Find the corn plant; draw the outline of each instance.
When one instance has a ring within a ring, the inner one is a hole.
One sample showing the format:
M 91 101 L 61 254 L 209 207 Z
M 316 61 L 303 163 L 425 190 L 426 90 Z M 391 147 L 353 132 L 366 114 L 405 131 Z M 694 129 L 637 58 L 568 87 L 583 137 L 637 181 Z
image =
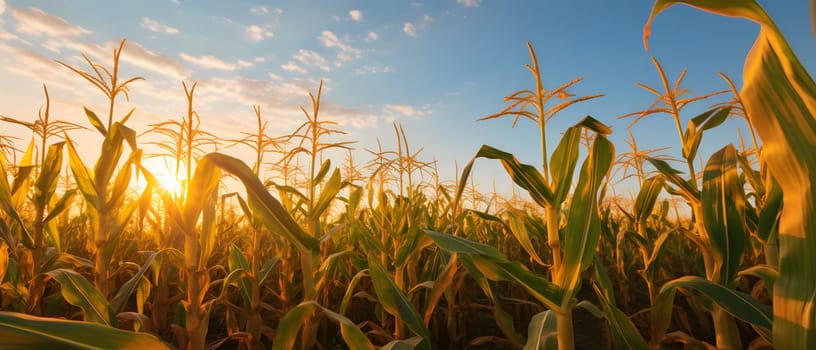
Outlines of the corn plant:
M 816 239 L 811 233 L 816 225 L 812 211 L 816 197 L 811 189 L 815 174 L 807 170 L 816 162 L 810 148 L 813 133 L 816 128 L 816 98 L 816 85 L 803 67 L 777 27 L 765 11 L 755 1 L 745 1 L 721 3 L 706 1 L 688 1 L 684 3 L 721 15 L 742 17 L 760 24 L 761 28 L 754 46 L 748 55 L 744 69 L 744 83 L 740 95 L 747 111 L 764 145 L 763 157 L 772 175 L 779 184 L 784 195 L 779 224 L 779 278 L 774 285 L 773 298 L 773 345 L 778 348 L 807 348 L 816 346 L 816 333 L 812 326 L 816 321 L 816 314 L 811 306 L 811 297 L 816 290 L 816 282 L 809 268 Z M 670 1 L 656 1 L 644 31 L 644 39 L 648 38 L 651 21 L 658 14 L 676 2 Z
M 515 183 L 527 191 L 536 203 L 546 210 L 546 230 L 547 242 L 552 254 L 549 280 L 535 275 L 517 263 L 512 263 L 496 251 L 474 243 L 436 234 L 431 235 L 434 241 L 445 249 L 468 255 L 471 275 L 476 267 L 485 278 L 510 280 L 521 284 L 549 309 L 550 316 L 554 314 L 558 349 L 574 349 L 572 310 L 575 305 L 574 298 L 580 286 L 580 274 L 588 267 L 599 238 L 598 190 L 611 165 L 615 147 L 604 137 L 612 131 L 594 118 L 588 117 L 567 130 L 550 158 L 546 145 L 546 124 L 555 114 L 576 103 L 600 97 L 595 95 L 571 99 L 566 92 L 567 88 L 579 82 L 579 78 L 550 91 L 543 88 L 539 65 L 532 46 L 528 45 L 533 64 L 527 66 L 535 78 L 535 90 L 521 90 L 504 99 L 510 104 L 501 112 L 482 119 L 491 119 L 507 115 L 514 117 L 514 124 L 521 116 L 530 119 L 537 124 L 541 135 L 542 170 L 519 162 L 513 155 L 484 145 L 475 156 L 500 160 Z M 561 229 L 562 206 L 566 201 L 573 183 L 573 175 L 578 159 L 578 150 L 583 128 L 594 131 L 597 135 L 579 174 L 579 179 L 571 198 L 565 226 Z M 525 231 L 514 233 L 530 255 L 534 257 L 538 256 L 536 250 L 530 243 L 530 233 Z M 567 99 L 546 109 L 546 103 L 554 97 Z M 467 178 L 472 168 L 472 162 L 464 169 L 462 179 Z M 457 192 L 457 198 L 463 189 L 461 185 Z M 542 317 L 539 322 L 545 322 L 548 317 Z
M 133 110 L 129 111 L 120 121 L 113 122 L 116 98 L 121 94 L 128 98 L 128 85 L 143 78 L 135 77 L 119 82 L 119 66 L 120 56 L 125 44 L 123 39 L 118 47 L 113 53 L 113 66 L 110 70 L 102 65 L 93 62 L 83 54 L 84 58 L 92 71 L 84 71 L 64 63 L 59 62 L 91 83 L 103 92 L 108 99 L 109 103 L 107 124 L 103 124 L 96 113 L 85 107 L 85 113 L 92 126 L 104 137 L 100 155 L 93 170 L 84 165 L 70 139 L 66 136 L 69 154 L 69 162 L 79 189 L 88 205 L 93 209 L 96 216 L 93 240 L 96 249 L 94 279 L 97 288 L 106 298 L 110 293 L 109 280 L 111 276 L 109 269 L 113 255 L 126 224 L 135 209 L 133 205 L 126 207 L 123 204 L 133 171 L 133 166 L 140 159 L 141 153 L 136 144 L 136 133 L 124 124 L 132 116 Z M 120 165 L 125 143 L 130 147 L 131 155 Z

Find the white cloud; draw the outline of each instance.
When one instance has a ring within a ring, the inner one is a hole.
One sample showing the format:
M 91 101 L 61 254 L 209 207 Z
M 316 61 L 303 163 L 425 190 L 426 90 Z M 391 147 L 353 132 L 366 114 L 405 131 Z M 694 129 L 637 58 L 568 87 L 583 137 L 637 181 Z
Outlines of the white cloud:
M 268 37 L 273 37 L 273 32 L 268 29 L 272 26 L 268 25 L 261 26 L 257 25 L 251 25 L 245 28 L 245 32 L 249 39 L 253 41 L 258 42 L 263 40 Z
M 12 8 L 12 14 L 17 20 L 17 29 L 19 32 L 39 37 L 45 35 L 56 37 L 76 37 L 90 33 L 92 32 L 79 26 L 73 25 L 63 18 L 51 15 L 37 8 L 32 8 L 28 9 Z
M 167 34 L 178 34 L 179 30 L 173 27 L 167 26 L 169 25 L 162 24 L 155 20 L 147 17 L 141 17 L 141 23 L 142 27 L 154 32 L 163 32 Z
M 300 49 L 298 53 L 292 56 L 294 59 L 306 65 L 315 66 L 322 70 L 326 72 L 330 71 L 331 69 L 327 64 L 326 59 L 316 52 L 310 50 Z
M 432 20 L 431 16 L 424 14 L 421 22 L 417 23 L 406 22 L 403 26 L 403 32 L 407 35 L 411 37 L 416 37 L 418 31 L 424 29 Z
M 308 72 L 307 70 L 302 67 L 301 67 L 294 62 L 292 61 L 291 61 L 287 63 L 282 65 L 281 64 L 281 68 L 287 71 L 300 73 L 303 74 L 307 74 Z
M 171 3 L 178 5 L 180 4 L 180 1 L 178 0 L 170 0 Z
M 261 56 L 257 57 L 256 58 L 255 56 L 254 61 L 258 63 L 262 63 L 266 61 L 266 58 Z
M 354 10 L 349 11 L 349 15 L 353 21 L 359 22 L 363 20 L 363 12 L 359 10 L 356 9 Z
M 6 7 L 5 0 L 0 0 L 0 15 L 2 15 L 5 11 Z
M 248 68 L 253 66 L 254 64 L 251 62 L 243 60 L 239 60 L 237 64 L 239 66 L 243 68 Z
M 382 73 L 390 73 L 394 72 L 393 67 L 389 66 L 369 65 L 365 65 L 354 70 L 357 75 L 377 74 Z
M 125 46 L 123 54 L 127 63 L 172 77 L 176 79 L 181 79 L 187 77 L 189 73 L 188 69 L 175 60 L 169 57 L 147 49 L 137 42 L 133 41 L 128 41 Z M 118 44 L 118 42 L 108 42 L 109 49 L 105 50 L 104 62 L 111 60 L 109 50 Z
M 420 117 L 425 116 L 431 113 L 430 106 L 416 107 L 410 105 L 404 104 L 387 104 L 382 107 L 382 112 L 391 118 L 392 117 L 396 118 L 403 117 Z
M 416 29 L 414 24 L 409 22 L 406 22 L 403 27 L 403 32 L 409 36 L 412 37 L 416 37 Z
M 279 8 L 275 8 L 274 11 L 275 13 L 279 15 L 283 14 L 284 11 L 283 10 Z
M 457 4 L 461 4 L 465 6 L 466 7 L 476 7 L 480 6 L 481 0 L 456 0 Z
M 227 63 L 220 59 L 216 57 L 211 55 L 193 56 L 183 53 L 179 53 L 179 56 L 184 60 L 198 66 L 209 69 L 215 69 L 229 71 L 234 71 L 236 68 L 236 65 Z
M 354 48 L 342 42 L 333 32 L 329 31 L 322 31 L 321 36 L 317 38 L 327 47 L 333 47 L 350 54 L 355 57 L 359 57 L 361 53 L 359 49 Z
M 378 34 L 375 32 L 371 31 L 369 32 L 368 32 L 366 36 L 365 41 L 368 42 L 374 41 L 378 39 Z
M 260 5 L 250 8 L 249 12 L 258 15 L 266 14 L 269 13 L 269 9 L 267 7 Z

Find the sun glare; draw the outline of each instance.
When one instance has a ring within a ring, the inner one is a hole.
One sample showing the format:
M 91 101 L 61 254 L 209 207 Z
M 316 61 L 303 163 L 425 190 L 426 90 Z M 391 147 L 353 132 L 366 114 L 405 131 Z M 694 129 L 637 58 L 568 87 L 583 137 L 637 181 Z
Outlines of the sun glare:
M 175 196 L 179 196 L 184 189 L 183 180 L 174 175 L 174 171 L 170 165 L 165 163 L 162 159 L 156 158 L 150 158 L 143 161 L 143 165 L 157 180 L 161 188 L 171 193 Z M 146 181 L 143 177 L 138 180 L 137 187 L 142 190 L 146 185 Z

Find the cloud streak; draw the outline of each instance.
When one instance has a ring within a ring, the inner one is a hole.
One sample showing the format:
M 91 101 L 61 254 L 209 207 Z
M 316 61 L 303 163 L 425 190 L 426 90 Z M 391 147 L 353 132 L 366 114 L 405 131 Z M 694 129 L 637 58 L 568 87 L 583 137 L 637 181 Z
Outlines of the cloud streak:
M 45 35 L 55 37 L 78 37 L 92 32 L 79 26 L 73 25 L 63 18 L 49 14 L 37 8 L 32 7 L 28 9 L 12 8 L 11 12 L 17 21 L 17 30 L 22 33 L 38 37 Z
M 164 33 L 173 35 L 179 33 L 179 29 L 160 23 L 153 19 L 146 17 L 141 17 L 141 23 L 142 27 L 154 32 Z

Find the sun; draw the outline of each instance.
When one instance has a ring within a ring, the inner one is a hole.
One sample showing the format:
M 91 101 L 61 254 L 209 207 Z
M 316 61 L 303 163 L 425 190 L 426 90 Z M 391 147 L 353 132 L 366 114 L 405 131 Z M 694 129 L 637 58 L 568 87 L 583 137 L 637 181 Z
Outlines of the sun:
M 161 188 L 177 197 L 183 193 L 184 189 L 183 180 L 174 175 L 173 167 L 164 160 L 157 158 L 148 158 L 143 161 L 142 164 L 155 178 Z M 140 178 L 137 187 L 142 188 L 146 187 L 146 181 L 144 178 Z

